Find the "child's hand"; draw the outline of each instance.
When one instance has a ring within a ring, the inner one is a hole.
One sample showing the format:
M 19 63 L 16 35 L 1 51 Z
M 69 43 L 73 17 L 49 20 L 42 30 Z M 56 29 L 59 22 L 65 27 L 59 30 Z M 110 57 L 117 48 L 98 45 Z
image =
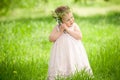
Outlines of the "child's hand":
M 60 25 L 60 29 L 63 33 L 63 31 L 68 29 L 68 28 L 65 23 L 63 23 Z

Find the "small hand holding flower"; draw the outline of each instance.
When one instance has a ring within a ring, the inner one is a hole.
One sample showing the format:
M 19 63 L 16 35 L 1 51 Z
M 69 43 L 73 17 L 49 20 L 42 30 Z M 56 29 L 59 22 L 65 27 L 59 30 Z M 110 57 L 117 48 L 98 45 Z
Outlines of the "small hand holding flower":
M 68 28 L 65 23 L 63 23 L 60 25 L 60 29 L 62 32 L 68 30 Z

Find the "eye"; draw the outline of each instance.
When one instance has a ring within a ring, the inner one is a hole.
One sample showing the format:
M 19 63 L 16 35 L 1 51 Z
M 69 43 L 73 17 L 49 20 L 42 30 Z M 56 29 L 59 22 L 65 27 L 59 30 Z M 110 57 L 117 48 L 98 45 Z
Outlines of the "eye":
M 70 19 L 67 19 L 67 21 L 70 21 Z

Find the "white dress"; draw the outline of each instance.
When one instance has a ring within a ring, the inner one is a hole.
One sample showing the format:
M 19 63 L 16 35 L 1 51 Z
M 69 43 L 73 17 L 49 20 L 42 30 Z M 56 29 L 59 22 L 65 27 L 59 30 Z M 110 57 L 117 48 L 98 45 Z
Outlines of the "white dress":
M 92 74 L 92 72 L 91 68 L 89 64 L 88 58 L 86 54 L 86 52 L 82 43 L 80 40 L 77 40 L 71 36 L 67 33 L 63 33 L 55 42 L 52 47 L 51 52 L 49 65 L 48 72 L 48 80 L 54 80 L 57 75 L 62 76 L 67 76 L 71 74 L 75 74 L 73 73 L 77 70 L 78 71 L 80 71 L 84 69 L 91 74 Z M 69 27 L 69 29 L 74 30 L 74 23 L 73 26 Z

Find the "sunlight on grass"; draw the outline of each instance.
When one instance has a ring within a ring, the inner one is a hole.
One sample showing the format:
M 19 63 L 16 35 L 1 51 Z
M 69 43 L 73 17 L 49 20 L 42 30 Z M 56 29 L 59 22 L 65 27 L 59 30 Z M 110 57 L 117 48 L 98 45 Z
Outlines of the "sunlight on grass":
M 8 4 L 8 6 L 5 6 L 2 4 L 0 5 L 3 5 L 0 9 L 3 7 L 3 8 L 0 13 L 1 14 L 0 17 L 0 21 L 7 21 L 23 19 L 34 19 L 39 18 L 43 16 L 49 16 L 51 15 L 51 11 L 55 9 L 57 7 L 62 5 L 66 5 L 70 6 L 73 10 L 73 14 L 74 13 L 80 16 L 88 16 L 101 14 L 104 15 L 110 12 L 115 11 L 120 12 L 120 1 L 118 0 L 110 0 L 107 2 L 106 2 L 103 0 L 80 0 L 82 1 L 76 0 L 58 0 L 54 1 L 50 0 L 46 0 L 40 1 L 42 0 L 38 0 L 32 1 L 34 0 L 26 1 L 22 0 L 18 2 L 19 1 L 14 0 L 10 2 L 10 1 L 6 0 L 9 2 L 9 5 L 6 1 L 6 5 Z M 6 8 L 7 10 L 6 14 L 4 11 L 4 8 L 6 12 Z M 84 1 L 87 1 L 87 3 L 84 3 Z M 4 3 L 5 0 L 3 0 Z M 2 12 L 3 9 L 3 14 Z

